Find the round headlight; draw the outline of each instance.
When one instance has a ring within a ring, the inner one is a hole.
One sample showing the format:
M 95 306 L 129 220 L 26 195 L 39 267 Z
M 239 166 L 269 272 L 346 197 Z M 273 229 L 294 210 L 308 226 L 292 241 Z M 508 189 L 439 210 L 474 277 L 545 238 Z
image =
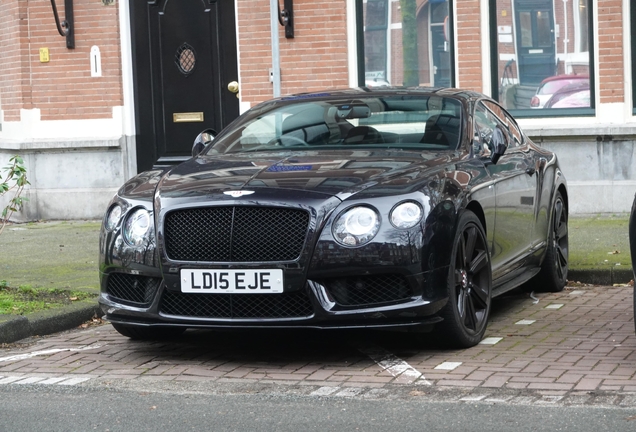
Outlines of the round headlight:
M 333 235 L 337 242 L 346 246 L 359 246 L 369 242 L 377 233 L 379 229 L 380 223 L 378 214 L 372 209 L 368 207 L 354 207 L 340 215 L 336 221 L 333 228 Z
M 415 202 L 409 201 L 400 204 L 393 209 L 390 219 L 392 224 L 397 228 L 407 229 L 413 227 L 419 223 L 423 214 L 421 206 Z
M 105 222 L 105 229 L 109 231 L 113 231 L 117 226 L 121 218 L 122 214 L 122 209 L 120 205 L 116 204 L 109 209 Z
M 129 214 L 125 221 L 123 231 L 123 236 L 127 243 L 134 246 L 140 246 L 143 242 L 151 226 L 151 218 L 149 213 L 147 210 L 139 208 Z

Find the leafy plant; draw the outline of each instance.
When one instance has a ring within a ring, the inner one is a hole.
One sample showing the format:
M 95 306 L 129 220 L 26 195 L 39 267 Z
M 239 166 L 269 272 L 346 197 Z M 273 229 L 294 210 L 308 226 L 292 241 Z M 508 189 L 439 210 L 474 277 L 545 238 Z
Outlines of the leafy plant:
M 13 214 L 13 213 L 21 210 L 24 202 L 28 199 L 21 196 L 25 186 L 30 184 L 27 179 L 26 170 L 23 159 L 18 154 L 9 160 L 9 164 L 3 168 L 0 174 L 0 197 L 6 194 L 12 195 L 7 205 L 1 209 L 0 218 L 0 234 L 2 234 L 4 228 Z

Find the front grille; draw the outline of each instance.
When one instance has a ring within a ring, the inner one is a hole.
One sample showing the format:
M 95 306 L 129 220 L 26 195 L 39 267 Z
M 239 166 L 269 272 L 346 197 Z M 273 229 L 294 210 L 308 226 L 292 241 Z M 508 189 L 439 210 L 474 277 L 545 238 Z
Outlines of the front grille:
M 166 291 L 163 296 L 160 310 L 161 314 L 203 318 L 223 318 L 227 319 L 256 318 L 295 318 L 308 317 L 313 314 L 313 307 L 305 290 L 278 294 L 196 294 Z
M 113 300 L 117 300 L 138 305 L 149 305 L 152 301 L 161 283 L 161 278 L 146 277 L 120 273 L 111 273 L 108 277 L 106 292 Z
M 180 210 L 169 213 L 166 218 L 164 226 L 166 251 L 170 259 L 180 261 L 236 262 L 290 261 L 299 258 L 307 234 L 309 223 L 309 214 L 305 210 L 262 207 L 240 207 L 214 207 Z
M 321 285 L 323 285 L 338 305 L 345 306 L 371 306 L 408 300 L 412 295 L 412 291 L 406 279 L 402 275 L 394 274 L 384 274 L 382 275 L 376 275 L 329 279 L 318 281 Z

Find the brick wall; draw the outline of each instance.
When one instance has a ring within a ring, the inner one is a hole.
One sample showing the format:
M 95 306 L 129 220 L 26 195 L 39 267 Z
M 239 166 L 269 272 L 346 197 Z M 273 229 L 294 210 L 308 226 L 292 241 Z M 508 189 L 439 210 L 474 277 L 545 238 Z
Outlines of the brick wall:
M 348 74 L 346 12 L 346 2 L 329 0 L 294 0 L 294 17 L 295 39 L 285 39 L 283 26 L 278 26 L 280 45 L 281 95 L 330 88 L 348 88 Z M 269 2 L 260 0 L 237 0 L 238 4 L 240 65 L 241 75 L 241 92 L 243 101 L 255 103 L 273 97 L 273 85 L 269 81 L 269 70 L 272 66 L 271 47 L 271 32 Z M 284 1 L 280 0 L 281 7 Z
M 598 35 L 598 44 L 599 70 L 597 73 L 597 82 L 601 83 L 600 87 L 600 103 L 608 103 L 623 102 L 625 98 L 624 89 L 623 48 L 623 31 L 622 24 L 623 14 L 629 13 L 623 9 L 621 0 L 598 0 L 598 15 L 599 27 L 596 32 Z M 636 7 L 633 1 L 632 2 L 632 7 Z
M 19 120 L 19 109 L 40 108 L 42 120 L 58 120 L 112 118 L 112 106 L 122 106 L 121 65 L 118 8 L 115 4 L 104 7 L 100 1 L 84 2 L 75 1 L 74 8 L 76 49 L 66 49 L 66 39 L 58 34 L 50 2 L 44 1 L 5 0 L 0 3 L 0 17 L 11 30 L 4 30 L 0 36 L 0 46 L 10 48 L 0 54 L 0 94 L 6 122 Z M 90 50 L 93 45 L 100 47 L 102 64 L 102 77 L 90 77 Z M 39 57 L 39 48 L 49 48 L 50 62 L 41 64 Z M 65 16 L 63 2 L 57 1 L 58 10 L 61 20 Z
M 113 106 L 122 106 L 121 61 L 120 57 L 118 9 L 117 5 L 103 6 L 101 2 L 75 2 L 76 49 L 70 50 L 65 47 L 65 39 L 58 35 L 49 1 L 2 0 L 0 4 L 0 15 L 5 25 L 0 37 L 0 101 L 5 121 L 19 121 L 19 109 L 40 108 L 43 120 L 110 118 Z M 348 86 L 349 67 L 347 53 L 346 0 L 294 0 L 295 39 L 285 39 L 283 27 L 279 26 L 282 94 Z M 238 9 L 241 82 L 241 93 L 244 101 L 254 103 L 270 98 L 274 91 L 269 79 L 271 60 L 269 2 L 261 0 L 237 0 Z M 598 55 L 600 67 L 597 73 L 602 103 L 624 102 L 624 92 L 622 16 L 624 12 L 621 0 L 598 0 Z M 456 48 L 458 54 L 457 85 L 463 88 L 482 91 L 482 68 L 490 66 L 483 61 L 481 49 L 480 0 L 455 0 L 457 37 Z M 94 44 L 100 47 L 102 59 L 102 78 L 90 77 L 90 49 Z M 39 63 L 40 47 L 49 47 L 50 63 Z M 399 67 L 394 67 L 394 82 L 401 74 Z M 64 18 L 63 2 L 58 2 L 60 16 Z M 394 31 L 393 44 L 400 40 Z M 562 7 L 562 2 L 556 2 L 557 8 Z M 570 35 L 572 45 L 574 37 Z
M 458 55 L 457 86 L 467 90 L 482 91 L 482 67 L 490 67 L 482 58 L 481 44 L 480 9 L 481 0 L 460 0 L 455 2 L 457 21 L 457 35 L 456 48 Z
M 19 108 L 31 108 L 31 98 L 28 75 L 29 65 L 25 55 L 21 54 L 28 52 L 28 37 L 27 2 L 16 0 L 5 0 L 0 3 L 0 15 L 3 19 L 3 30 L 0 34 L 0 68 L 0 106 L 4 111 L 4 121 L 10 121 L 19 119 Z

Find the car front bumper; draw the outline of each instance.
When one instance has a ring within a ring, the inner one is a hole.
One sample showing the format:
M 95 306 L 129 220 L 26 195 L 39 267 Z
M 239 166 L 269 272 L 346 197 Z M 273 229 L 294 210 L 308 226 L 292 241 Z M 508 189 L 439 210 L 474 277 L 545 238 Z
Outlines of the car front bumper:
M 138 326 L 170 326 L 198 328 L 380 328 L 429 326 L 442 320 L 436 315 L 448 300 L 440 286 L 446 279 L 446 269 L 439 269 L 427 273 L 405 276 L 374 274 L 363 278 L 359 276 L 329 281 L 306 280 L 303 286 L 277 294 L 191 294 L 168 288 L 163 279 L 115 272 L 101 275 L 104 288 L 98 300 L 106 319 L 115 323 Z M 402 280 L 402 286 L 396 286 L 397 280 Z M 364 294 L 365 290 L 372 292 L 371 296 Z M 113 289 L 114 284 L 121 289 Z

